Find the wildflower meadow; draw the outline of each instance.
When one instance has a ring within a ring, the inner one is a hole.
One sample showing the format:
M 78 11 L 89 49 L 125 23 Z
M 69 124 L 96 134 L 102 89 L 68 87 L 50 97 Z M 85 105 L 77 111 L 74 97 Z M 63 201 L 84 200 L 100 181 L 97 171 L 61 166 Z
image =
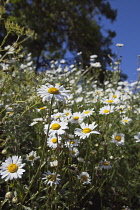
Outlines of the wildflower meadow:
M 90 64 L 87 68 L 83 68 L 82 63 L 77 64 L 67 65 L 65 60 L 56 61 L 52 60 L 50 66 L 36 74 L 31 55 L 25 51 L 23 56 L 23 51 L 18 44 L 18 39 L 15 44 L 7 46 L 1 50 L 0 64 L 1 72 L 1 136 L 0 140 L 1 144 L 1 164 L 0 168 L 1 180 L 1 209 L 8 210 L 24 209 L 27 210 L 55 210 L 59 209 L 64 210 L 129 210 L 140 210 L 140 166 L 139 162 L 140 156 L 140 126 L 139 116 L 140 112 L 139 103 L 140 99 L 139 88 L 139 80 L 132 83 L 120 80 L 120 65 L 116 62 L 111 64 L 112 70 L 110 71 L 106 70 L 104 76 L 104 83 L 99 82 L 99 75 L 102 70 L 102 66 L 98 61 L 98 55 L 91 55 L 90 59 Z M 92 71 L 92 78 L 87 72 Z

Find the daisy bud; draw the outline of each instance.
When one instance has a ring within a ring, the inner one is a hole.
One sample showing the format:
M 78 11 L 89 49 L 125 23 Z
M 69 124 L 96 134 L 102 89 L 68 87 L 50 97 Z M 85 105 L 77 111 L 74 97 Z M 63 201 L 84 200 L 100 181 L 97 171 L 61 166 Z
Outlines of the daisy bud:
M 11 193 L 10 191 L 6 193 L 5 196 L 6 199 L 10 199 L 12 196 L 12 191 Z
M 12 202 L 13 203 L 15 204 L 18 203 L 18 198 L 17 197 L 13 197 Z
M 3 154 L 1 155 L 6 155 L 7 154 L 7 150 L 5 149 L 3 149 L 1 153 Z

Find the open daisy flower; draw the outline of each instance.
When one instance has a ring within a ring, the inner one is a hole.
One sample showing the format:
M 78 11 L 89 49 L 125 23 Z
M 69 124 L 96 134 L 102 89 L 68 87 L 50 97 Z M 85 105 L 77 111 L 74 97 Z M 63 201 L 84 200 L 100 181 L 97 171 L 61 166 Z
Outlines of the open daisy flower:
M 94 111 L 93 108 L 92 109 L 84 110 L 83 113 L 85 117 L 88 117 L 92 115 Z
M 55 149 L 56 147 L 57 149 L 58 143 L 59 145 L 61 141 L 61 137 L 59 135 L 58 137 L 55 135 L 51 136 L 50 137 L 47 141 L 47 145 L 50 147 Z
M 2 177 L 2 179 L 6 179 L 4 180 L 6 181 L 14 179 L 21 178 L 24 171 L 25 173 L 25 171 L 26 170 L 22 169 L 25 164 L 24 162 L 22 165 L 22 160 L 20 155 L 20 157 L 16 156 L 11 156 L 13 157 L 9 157 L 4 161 L 6 162 L 3 162 L 1 167 L 0 168 L 0 173 Z
M 129 124 L 132 120 L 132 119 L 127 117 L 123 117 L 121 121 L 122 124 L 124 125 Z
M 58 185 L 60 181 L 61 180 L 57 177 L 61 176 L 58 174 L 57 175 L 54 173 L 49 172 L 51 171 L 47 171 L 44 175 L 43 173 L 44 177 L 43 176 L 42 180 L 45 180 L 44 183 L 50 185 L 52 188 L 53 183 L 55 185 Z
M 68 128 L 67 124 L 69 123 L 66 122 L 52 121 L 51 125 L 50 123 L 49 134 L 53 135 L 58 134 L 56 135 L 60 135 L 65 133 L 65 129 L 69 129 Z M 48 125 L 47 123 L 44 127 L 44 131 L 46 135 L 48 130 Z
M 72 147 L 70 148 L 69 149 L 70 155 L 73 157 L 77 157 L 79 154 L 79 149 L 78 151 L 77 147 Z
M 26 160 L 32 163 L 30 164 L 33 165 L 35 160 L 39 159 L 40 157 L 41 156 L 37 156 L 36 151 L 32 151 L 27 155 L 26 156 Z
M 112 142 L 116 144 L 117 146 L 120 145 L 124 145 L 124 142 L 125 138 L 124 134 L 118 133 L 114 133 L 112 136 Z
M 101 166 L 100 167 L 104 169 L 109 169 L 113 167 L 110 165 L 110 161 L 107 161 L 106 159 L 102 161 L 100 161 Z
M 114 112 L 114 106 L 112 105 L 105 105 L 107 106 L 103 106 L 101 109 L 100 107 L 99 114 L 105 114 L 106 115 L 110 113 Z
M 81 130 L 80 128 L 75 128 L 75 135 L 80 137 L 80 139 L 84 139 L 87 138 L 92 134 L 101 134 L 97 131 L 94 131 L 94 129 L 98 126 L 94 124 L 96 123 L 94 121 L 93 123 L 88 125 L 88 124 L 83 123 L 79 126 L 81 126 Z
M 78 177 L 77 175 L 78 179 L 80 179 L 83 183 L 84 184 L 90 184 L 91 180 L 91 179 L 88 173 L 86 172 L 82 172 Z
M 49 101 L 53 98 L 51 97 L 54 97 L 56 101 L 61 101 L 66 102 L 66 98 L 67 100 L 69 96 L 68 92 L 70 91 L 64 89 L 64 87 L 59 85 L 60 84 L 56 84 L 55 86 L 48 84 L 44 85 L 43 84 L 40 88 L 39 87 L 37 91 L 38 95 L 42 97 L 42 101 L 45 102 L 45 101 Z
M 134 136 L 134 138 L 136 141 L 136 143 L 140 142 L 140 132 L 136 132 L 138 133 Z
M 79 112 L 76 112 L 72 114 L 70 120 L 71 123 L 78 123 L 82 122 L 84 118 L 84 114 Z

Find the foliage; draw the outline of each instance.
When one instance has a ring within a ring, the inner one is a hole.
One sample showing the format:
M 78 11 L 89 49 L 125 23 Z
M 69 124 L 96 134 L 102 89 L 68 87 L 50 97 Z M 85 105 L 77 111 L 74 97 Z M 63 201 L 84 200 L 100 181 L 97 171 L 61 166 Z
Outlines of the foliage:
M 82 52 L 81 58 L 83 64 L 87 65 L 89 61 L 89 56 L 94 53 L 98 55 L 99 60 L 103 66 L 107 63 L 108 59 L 107 55 L 111 53 L 110 45 L 112 44 L 112 39 L 116 33 L 110 30 L 104 29 L 106 32 L 106 36 L 102 33 L 101 29 L 103 29 L 102 23 L 101 21 L 102 17 L 108 18 L 109 20 L 114 21 L 116 17 L 117 12 L 110 7 L 109 1 L 103 0 L 85 0 L 75 0 L 58 0 L 54 1 L 50 0 L 37 0 L 33 1 L 23 0 L 22 1 L 16 0 L 11 0 L 6 6 L 7 11 L 5 15 L 10 21 L 20 24 L 23 27 L 27 27 L 33 30 L 37 35 L 37 39 L 33 40 L 28 40 L 24 45 L 36 60 L 36 70 L 50 64 L 48 63 L 53 59 L 58 59 L 62 58 L 68 49 L 76 57 L 78 52 Z M 14 36 L 7 40 L 7 45 L 9 44 L 8 42 L 15 38 Z M 2 32 L 0 36 L 5 36 Z

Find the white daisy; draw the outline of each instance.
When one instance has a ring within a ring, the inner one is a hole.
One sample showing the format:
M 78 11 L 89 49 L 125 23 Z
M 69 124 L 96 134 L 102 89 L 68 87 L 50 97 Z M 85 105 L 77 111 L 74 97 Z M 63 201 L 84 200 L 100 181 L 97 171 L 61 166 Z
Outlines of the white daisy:
M 56 84 L 55 86 L 48 84 L 44 85 L 43 84 L 40 88 L 39 87 L 37 91 L 38 95 L 42 97 L 42 101 L 45 102 L 43 101 L 48 101 L 49 99 L 49 102 L 52 98 L 53 97 L 54 97 L 56 101 L 61 101 L 65 102 L 65 100 L 69 97 L 68 93 L 69 91 L 64 89 L 64 87 L 59 85 L 60 84 Z
M 106 159 L 102 161 L 100 161 L 101 166 L 100 167 L 104 169 L 109 169 L 113 167 L 110 165 L 110 161 L 107 161 Z
M 75 147 L 71 147 L 73 148 L 69 148 L 70 155 L 73 157 L 77 157 L 79 154 L 79 150 Z
M 80 128 L 75 128 L 75 135 L 80 137 L 80 139 L 84 139 L 89 137 L 91 133 L 92 134 L 101 134 L 97 131 L 94 131 L 94 129 L 98 126 L 94 124 L 96 123 L 94 121 L 93 123 L 88 125 L 88 124 L 83 123 L 79 126 L 81 126 L 81 130 Z
M 83 113 L 85 117 L 88 117 L 92 115 L 94 111 L 93 108 L 92 109 L 84 110 Z
M 67 124 L 69 123 L 66 122 L 52 121 L 51 125 L 50 123 L 49 134 L 54 135 L 55 134 L 60 135 L 65 133 L 65 129 L 69 129 L 68 128 Z M 44 127 L 44 131 L 46 135 L 47 134 L 48 126 L 48 125 L 47 123 Z
M 41 156 L 37 156 L 36 151 L 32 151 L 27 155 L 26 156 L 26 160 L 32 163 L 30 164 L 33 165 L 35 160 L 39 159 L 40 157 Z
M 71 109 L 64 109 L 63 112 L 65 117 L 68 119 L 71 117 L 72 113 L 71 114 Z
M 115 109 L 113 105 L 107 105 L 105 106 L 101 108 L 100 107 L 99 114 L 105 114 L 106 115 L 115 111 L 113 110 Z
M 119 102 L 118 98 L 114 98 L 110 97 L 110 98 L 103 99 L 102 102 L 106 104 L 114 104 L 119 103 Z
M 58 137 L 55 135 L 51 136 L 47 141 L 47 145 L 52 148 L 57 148 L 58 144 L 60 144 L 61 140 L 61 138 L 59 135 Z
M 112 136 L 112 142 L 116 144 L 117 146 L 120 145 L 124 145 L 125 137 L 125 135 L 120 133 L 114 133 Z
M 123 117 L 121 121 L 121 123 L 125 125 L 130 123 L 132 120 L 132 119 L 127 117 Z
M 91 179 L 88 173 L 86 172 L 82 172 L 78 177 L 77 175 L 78 179 L 80 179 L 83 183 L 84 184 L 90 184 L 91 180 Z
M 136 141 L 136 143 L 140 142 L 140 132 L 138 132 L 134 137 L 134 138 Z
M 90 64 L 92 67 L 99 68 L 101 67 L 101 64 L 98 62 L 93 63 L 91 62 Z
M 50 185 L 52 188 L 53 183 L 55 185 L 58 185 L 60 181 L 61 180 L 57 177 L 61 176 L 58 174 L 57 175 L 54 173 L 50 173 L 52 172 L 48 171 L 42 175 L 44 175 L 44 179 L 43 177 L 42 180 L 45 180 L 44 183 Z
M 9 157 L 4 161 L 6 162 L 3 162 L 1 167 L 0 168 L 1 172 L 0 170 L 0 174 L 2 175 L 2 180 L 4 177 L 5 181 L 6 181 L 14 179 L 21 178 L 24 171 L 25 173 L 25 170 L 21 168 L 26 164 L 24 163 L 23 165 L 22 163 L 21 155 L 20 157 L 16 156 L 11 156 L 13 157 Z
M 73 123 L 79 123 L 83 121 L 84 117 L 83 113 L 77 112 L 73 113 L 73 114 L 70 119 L 70 122 Z
M 66 147 L 74 147 L 79 145 L 80 143 L 81 142 L 77 139 L 70 139 L 66 141 L 65 144 Z
M 58 113 L 52 115 L 51 118 L 54 120 L 60 120 L 64 118 L 64 114 L 60 112 L 56 112 Z

